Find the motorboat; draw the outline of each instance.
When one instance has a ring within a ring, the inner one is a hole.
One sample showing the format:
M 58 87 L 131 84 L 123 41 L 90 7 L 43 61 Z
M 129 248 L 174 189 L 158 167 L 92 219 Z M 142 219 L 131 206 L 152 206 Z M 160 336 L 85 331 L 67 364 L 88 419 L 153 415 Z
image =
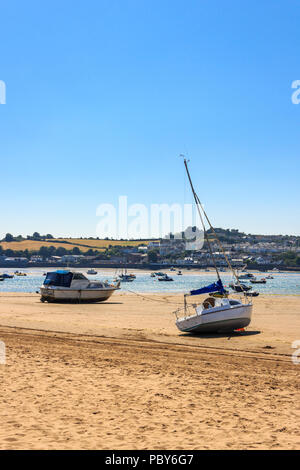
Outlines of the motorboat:
M 15 271 L 15 273 L 14 274 L 19 277 L 24 277 L 28 275 L 24 272 Z
M 123 276 L 119 277 L 119 280 L 122 282 L 132 282 L 134 281 L 134 277 L 133 279 L 130 275 L 121 275 Z
M 241 280 L 254 278 L 254 275 L 251 273 L 246 273 L 248 272 L 240 274 L 239 273 L 238 278 Z
M 158 281 L 163 281 L 168 282 L 173 281 L 173 278 L 169 277 L 166 273 L 165 275 L 161 276 L 158 277 Z
M 265 278 L 258 279 L 254 278 L 255 279 L 251 279 L 250 282 L 253 284 L 266 284 L 266 282 L 267 282 Z
M 177 274 L 177 275 L 181 276 L 182 274 L 183 273 L 179 270 Z
M 229 286 L 232 289 L 236 292 L 247 292 L 251 290 L 253 288 L 250 286 L 248 286 L 242 283 L 230 283 Z
M 43 284 L 40 289 L 41 299 L 39 299 L 43 302 L 101 302 L 107 300 L 120 287 L 120 281 L 115 284 L 111 284 L 107 281 L 91 281 L 82 273 L 74 271 L 64 270 L 58 270 L 56 271 L 48 272 Z
M 184 157 L 184 163 L 198 213 L 203 229 L 205 240 L 208 246 L 213 265 L 216 271 L 217 281 L 184 294 L 184 306 L 174 312 L 176 317 L 176 325 L 179 330 L 183 332 L 202 333 L 216 333 L 229 332 L 242 329 L 250 324 L 253 306 L 252 300 L 247 297 L 247 292 L 251 287 L 244 289 L 240 282 L 237 274 L 233 268 L 229 259 L 213 227 L 199 198 L 194 189 L 188 167 L 187 161 Z M 216 260 L 213 253 L 210 238 L 207 233 L 206 224 L 208 224 L 209 228 L 223 255 L 229 268 L 232 272 L 235 279 L 235 284 L 240 287 L 241 299 L 231 298 L 225 289 L 218 269 Z M 210 294 L 203 302 L 190 304 L 186 301 L 188 296 L 197 296 L 204 294 Z
M 87 274 L 92 275 L 97 275 L 97 271 L 92 268 L 93 269 L 89 269 L 87 272 Z
M 8 273 L 2 273 L 4 274 L 0 274 L 0 277 L 4 279 L 10 279 L 14 278 L 14 275 L 6 274 Z

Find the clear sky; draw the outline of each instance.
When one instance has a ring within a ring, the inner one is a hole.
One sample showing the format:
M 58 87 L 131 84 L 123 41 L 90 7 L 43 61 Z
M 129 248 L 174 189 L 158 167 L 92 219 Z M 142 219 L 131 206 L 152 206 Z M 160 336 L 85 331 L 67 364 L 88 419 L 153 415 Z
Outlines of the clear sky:
M 191 202 L 180 152 L 188 156 L 195 186 L 215 226 L 226 228 L 237 228 L 248 233 L 300 234 L 299 185 L 300 106 L 292 103 L 292 82 L 300 79 L 299 53 L 300 49 L 300 0 L 60 0 L 11 0 L 1 4 L 0 51 L 0 79 L 6 83 L 6 105 L 0 105 L 1 211 L 0 237 L 7 232 L 26 235 L 36 231 L 61 236 L 95 236 L 97 223 L 96 208 L 101 203 L 117 203 L 118 195 L 127 195 L 129 204 L 180 203 Z

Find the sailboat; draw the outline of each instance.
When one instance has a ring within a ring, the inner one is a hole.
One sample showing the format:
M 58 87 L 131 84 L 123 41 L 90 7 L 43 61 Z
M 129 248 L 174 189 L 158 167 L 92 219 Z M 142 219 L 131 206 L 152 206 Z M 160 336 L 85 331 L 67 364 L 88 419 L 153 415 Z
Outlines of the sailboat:
M 124 273 L 123 271 L 119 276 L 118 279 L 122 282 L 133 282 L 136 277 L 134 274 L 127 274 L 127 270 L 126 268 Z
M 247 294 L 241 287 L 241 299 L 229 298 L 228 294 L 224 288 L 214 256 L 209 238 L 206 229 L 204 220 L 206 220 L 232 273 L 236 280 L 237 285 L 241 285 L 237 274 L 233 268 L 215 231 L 206 213 L 194 188 L 189 171 L 187 161 L 184 157 L 184 164 L 203 229 L 205 237 L 213 263 L 216 272 L 217 280 L 209 285 L 192 291 L 184 295 L 184 307 L 175 311 L 177 328 L 183 332 L 204 333 L 215 333 L 228 332 L 241 329 L 249 325 L 251 320 L 252 310 L 252 301 L 248 299 Z M 196 296 L 203 294 L 210 294 L 202 303 L 189 305 L 187 302 L 187 295 Z

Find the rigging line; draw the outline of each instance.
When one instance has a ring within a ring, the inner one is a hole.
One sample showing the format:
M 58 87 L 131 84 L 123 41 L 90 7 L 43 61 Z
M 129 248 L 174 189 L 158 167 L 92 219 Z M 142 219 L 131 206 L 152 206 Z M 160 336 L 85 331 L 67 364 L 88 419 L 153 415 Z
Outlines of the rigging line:
M 184 157 L 184 163 L 193 194 L 195 201 L 198 213 L 203 227 L 204 233 L 209 249 L 212 260 L 217 274 L 218 280 L 221 281 L 220 275 L 215 260 L 210 243 L 203 219 L 202 214 L 200 208 L 201 208 L 204 214 L 205 214 L 204 210 L 201 204 L 200 200 L 195 191 L 188 168 L 187 163 L 187 161 Z
M 221 243 L 210 221 L 199 199 L 198 197 L 198 199 L 199 203 L 206 219 L 213 233 L 222 252 L 225 258 L 228 265 L 235 277 L 239 286 L 241 287 L 241 285 L 238 277 L 235 270 L 231 264 Z
M 171 301 L 157 299 L 151 298 L 146 296 L 142 294 L 140 294 L 129 289 L 123 289 L 124 291 L 132 293 L 138 296 L 150 301 L 154 301 L 162 303 L 166 303 L 178 306 L 181 306 L 181 303 L 169 302 Z
M 206 219 L 213 233 L 222 252 L 228 265 L 235 277 L 239 286 L 240 286 L 246 298 L 248 296 L 247 295 L 242 288 L 242 287 L 236 272 L 232 266 L 219 239 L 207 215 L 197 194 L 196 194 L 192 184 L 191 179 L 188 168 L 186 159 L 184 159 L 184 162 L 189 178 L 192 189 L 195 199 L 197 198 L 198 203 L 201 208 Z M 219 273 L 216 267 L 217 274 L 219 279 L 220 279 Z M 208 241 L 209 247 L 211 246 L 210 245 Z M 211 248 L 210 247 L 210 252 L 211 252 Z M 213 260 L 214 262 L 214 257 Z

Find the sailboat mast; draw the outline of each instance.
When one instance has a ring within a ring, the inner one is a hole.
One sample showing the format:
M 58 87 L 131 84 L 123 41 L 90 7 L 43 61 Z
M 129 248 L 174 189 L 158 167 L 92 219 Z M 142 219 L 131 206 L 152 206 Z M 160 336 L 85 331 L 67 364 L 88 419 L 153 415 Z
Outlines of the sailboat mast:
M 195 201 L 199 216 L 203 227 L 204 233 L 209 249 L 212 260 L 217 274 L 218 279 L 221 281 L 220 275 L 215 260 L 210 243 L 207 232 L 206 231 L 205 226 L 201 212 L 200 207 L 202 208 L 202 206 L 198 196 L 195 191 L 193 185 L 189 171 L 187 163 L 187 161 L 184 157 L 184 163 L 188 177 L 192 191 Z
M 235 270 L 231 264 L 221 243 L 205 211 L 197 194 L 195 193 L 189 172 L 186 159 L 184 157 L 184 162 L 185 166 L 191 186 L 192 190 L 197 206 L 198 211 L 201 219 L 202 224 L 204 228 L 204 232 L 206 233 L 199 207 L 201 207 L 201 209 L 216 239 L 220 249 L 222 252 L 228 265 L 236 279 L 239 286 L 242 288 L 237 274 Z M 211 254 L 215 265 L 218 277 L 220 278 L 211 249 L 209 241 L 207 236 L 207 240 L 210 251 Z M 244 294 L 247 298 L 247 295 L 245 291 Z

